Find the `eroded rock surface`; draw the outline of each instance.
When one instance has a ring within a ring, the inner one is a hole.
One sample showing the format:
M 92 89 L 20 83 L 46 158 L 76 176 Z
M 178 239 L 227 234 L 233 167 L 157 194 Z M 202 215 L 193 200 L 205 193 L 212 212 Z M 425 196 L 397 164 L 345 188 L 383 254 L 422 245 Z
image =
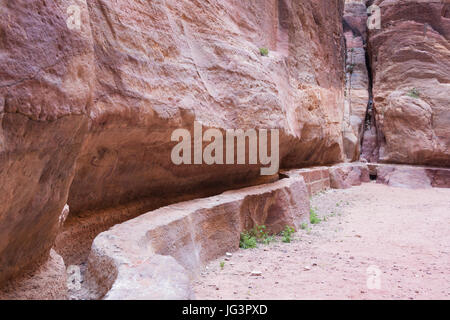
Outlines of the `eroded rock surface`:
M 286 176 L 291 177 L 295 177 L 299 175 L 303 177 L 306 184 L 309 196 L 312 196 L 317 193 L 325 190 L 330 188 L 330 178 L 329 171 L 328 167 L 314 167 L 310 168 L 300 169 L 294 170 L 290 170 L 282 171 L 281 173 Z
M 387 184 L 394 187 L 416 189 L 426 189 L 434 187 L 439 188 L 446 188 L 450 187 L 450 169 L 444 168 L 414 166 L 402 165 L 376 164 L 378 165 L 374 165 L 375 172 L 374 173 L 377 177 L 377 183 Z
M 102 0 L 72 1 L 4 1 L 0 1 L 0 139 L 0 283 L 27 268 L 33 268 L 46 261 L 61 224 L 59 218 L 66 202 L 70 207 L 68 226 L 72 217 L 86 211 L 115 207 L 148 197 L 166 199 L 166 204 L 182 195 L 192 194 L 211 195 L 245 183 L 251 185 L 259 175 L 259 166 L 175 166 L 170 159 L 170 152 L 175 143 L 169 140 L 174 129 L 183 128 L 191 129 L 195 119 L 207 128 L 232 129 L 264 128 L 280 130 L 280 154 L 284 166 L 339 162 L 343 159 L 341 130 L 344 81 L 342 19 L 343 1 L 315 1 L 269 0 L 260 2 L 227 0 L 186 1 L 106 1 Z M 262 57 L 259 48 L 269 48 L 269 56 Z
M 330 180 L 330 184 L 332 188 L 337 189 L 345 189 L 349 188 L 353 186 L 358 186 L 365 182 L 370 182 L 369 168 L 368 168 L 367 164 L 361 164 L 345 164 L 334 166 L 329 169 Z
M 379 151 L 379 160 L 383 162 L 427 165 L 450 166 L 450 49 L 450 3 L 446 1 L 436 1 L 378 0 L 372 2 L 381 8 L 381 29 L 370 30 L 369 43 L 369 50 L 374 78 L 373 88 Z
M 66 268 L 63 259 L 53 250 L 51 250 L 47 261 L 31 272 L 22 273 L 19 277 L 5 283 L 0 289 L 0 300 L 63 300 L 67 298 L 67 285 Z
M 367 12 L 366 1 L 356 0 L 345 0 L 344 22 L 344 31 L 346 42 L 347 55 L 346 58 L 346 94 L 344 114 L 344 130 L 343 137 L 344 149 L 347 160 L 351 161 L 355 161 L 359 160 L 361 152 L 361 146 L 365 125 L 365 121 L 369 99 L 369 76 L 367 68 L 366 54 L 367 34 L 367 21 L 368 17 Z
M 448 3 L 398 0 L 366 1 L 382 8 L 382 28 L 369 31 L 369 55 L 374 77 L 374 118 L 369 127 L 363 127 L 371 84 L 365 58 L 366 26 L 365 1 L 348 1 L 344 14 L 344 0 L 275 0 L 257 1 L 219 0 L 113 1 L 98 0 L 76 1 L 0 1 L 0 286 L 8 282 L 0 297 L 36 297 L 41 289 L 42 297 L 57 298 L 64 297 L 64 263 L 52 248 L 76 265 L 86 259 L 92 238 L 110 226 L 170 203 L 218 194 L 229 189 L 261 183 L 259 165 L 174 165 L 169 155 L 176 142 L 170 142 L 171 132 L 182 127 L 192 132 L 195 120 L 208 129 L 280 129 L 280 166 L 288 168 L 330 164 L 359 158 L 363 130 L 367 128 L 363 140 L 364 158 L 371 161 L 450 166 L 449 76 L 450 72 L 450 9 Z M 93 244 L 88 274 L 97 286 L 93 298 L 150 298 L 190 299 L 189 274 L 203 263 L 237 246 L 240 232 L 256 224 L 266 224 L 274 233 L 289 225 L 297 226 L 308 211 L 307 196 L 330 187 L 345 188 L 368 181 L 368 167 L 359 164 L 299 171 L 274 184 L 224 193 L 217 197 L 185 202 L 155 210 L 101 234 Z M 449 186 L 449 171 L 432 168 L 410 169 L 381 167 L 377 172 L 379 181 L 396 186 Z M 35 285 L 42 275 L 53 281 L 44 288 Z M 67 23 L 80 10 L 80 28 Z M 158 295 L 158 290 L 141 291 L 151 285 L 168 289 Z M 343 13 L 347 46 L 347 61 L 345 65 Z M 347 100 L 343 95 L 347 71 Z M 260 48 L 268 48 L 268 56 L 261 55 Z M 28 281 L 9 282 L 19 276 Z M 12 282 L 19 289 L 10 291 Z M 306 188 L 301 176 L 308 180 Z
M 87 282 L 93 290 L 94 298 L 140 298 L 144 296 L 149 299 L 172 297 L 178 298 L 190 296 L 189 290 L 185 285 L 186 275 L 194 275 L 206 262 L 239 248 L 240 233 L 257 225 L 265 225 L 268 232 L 277 233 L 281 231 L 288 225 L 299 229 L 302 223 L 309 219 L 309 197 L 303 177 L 297 176 L 269 184 L 227 192 L 215 197 L 194 200 L 164 207 L 115 226 L 108 231 L 97 236 L 92 245 L 87 272 Z M 174 269 L 173 278 L 169 281 L 155 282 L 150 279 L 156 277 L 160 269 L 164 269 L 166 263 L 168 269 Z M 146 283 L 151 288 L 145 291 L 131 292 L 129 288 L 144 288 Z M 163 261 L 156 255 L 171 256 L 175 260 Z M 147 270 L 142 266 L 153 262 L 155 271 Z M 165 282 L 169 287 L 157 287 Z M 176 278 L 181 278 L 181 283 L 177 284 Z
M 91 101 L 93 73 L 93 44 L 89 25 L 80 31 L 70 31 L 66 24 L 66 9 L 73 1 L 19 1 L 0 1 L 0 201 L 0 283 L 25 270 L 30 272 L 49 259 L 49 253 L 59 229 L 59 218 L 67 199 L 69 188 L 75 173 L 75 161 L 80 151 L 82 142 L 87 132 L 87 110 Z M 82 18 L 88 18 L 87 7 L 79 5 Z
M 204 196 L 212 195 L 214 187 L 221 186 L 221 192 L 243 181 L 250 181 L 259 175 L 259 166 L 221 166 L 215 165 L 175 166 L 170 159 L 170 152 L 175 143 L 170 141 L 170 135 L 177 127 L 191 130 L 195 119 L 206 128 L 231 129 L 263 128 L 280 130 L 280 156 L 283 165 L 289 167 L 340 162 L 343 158 L 341 130 L 344 86 L 342 21 L 343 1 L 300 1 L 285 0 L 251 1 L 217 0 L 199 1 L 175 0 L 146 2 L 122 0 L 113 3 L 101 0 L 88 2 L 96 60 L 94 67 L 96 78 L 93 106 L 90 113 L 91 127 L 77 165 L 77 173 L 71 188 L 68 202 L 73 214 L 89 209 L 97 209 L 114 206 L 149 196 L 169 197 L 201 189 L 205 190 Z M 260 54 L 259 48 L 268 48 L 269 54 L 266 58 Z

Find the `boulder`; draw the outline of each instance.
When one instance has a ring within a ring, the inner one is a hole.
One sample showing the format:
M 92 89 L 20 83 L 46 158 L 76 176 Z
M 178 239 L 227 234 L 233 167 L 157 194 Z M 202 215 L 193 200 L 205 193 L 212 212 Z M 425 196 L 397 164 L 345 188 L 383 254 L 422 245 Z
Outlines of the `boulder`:
M 306 184 L 309 196 L 313 196 L 319 192 L 324 191 L 330 188 L 330 177 L 328 167 L 313 167 L 309 168 L 288 170 L 284 170 L 280 172 L 284 176 L 291 177 L 302 176 Z
M 352 163 L 339 165 L 334 166 L 329 169 L 331 187 L 335 189 L 345 189 L 349 188 L 353 186 L 358 186 L 365 182 L 370 182 L 369 169 L 367 164 Z

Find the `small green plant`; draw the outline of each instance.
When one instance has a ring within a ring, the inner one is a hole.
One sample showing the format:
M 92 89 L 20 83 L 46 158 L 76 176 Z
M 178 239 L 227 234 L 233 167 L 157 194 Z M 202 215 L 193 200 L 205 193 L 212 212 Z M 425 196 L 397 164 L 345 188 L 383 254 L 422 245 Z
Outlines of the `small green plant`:
M 240 248 L 247 249 L 256 248 L 257 246 L 257 241 L 256 237 L 251 234 L 250 232 L 246 231 L 242 233 L 241 232 L 240 241 Z
M 308 224 L 306 223 L 302 223 L 300 228 L 303 230 L 306 230 L 308 228 Z
M 266 48 L 260 48 L 259 50 L 261 55 L 264 56 L 268 56 L 269 52 L 270 51 Z
M 310 211 L 310 223 L 313 224 L 318 224 L 322 221 L 321 220 L 318 216 L 314 208 L 311 208 Z
M 220 267 L 223 271 L 225 264 L 225 263 L 226 262 L 222 261 L 220 263 Z
M 275 237 L 272 235 L 273 236 L 268 236 L 263 239 L 262 242 L 262 243 L 266 245 L 270 244 L 270 243 L 275 241 Z
M 282 242 L 286 243 L 290 243 L 291 241 L 291 235 L 295 233 L 295 229 L 293 227 L 287 226 L 286 226 L 284 230 L 283 230 L 281 234 L 282 236 Z
M 267 229 L 265 225 L 256 225 L 253 229 L 253 233 L 256 237 L 256 238 L 260 239 L 264 239 L 269 236 L 268 235 L 266 231 L 266 229 Z
M 412 88 L 412 89 L 408 91 L 407 95 L 414 98 L 418 98 L 420 97 L 420 93 L 418 89 L 414 88 Z
M 274 241 L 275 241 L 275 237 L 267 233 L 267 229 L 265 225 L 256 225 L 255 227 L 248 231 L 241 233 L 240 242 L 240 247 L 244 249 L 256 248 L 259 242 L 266 245 Z

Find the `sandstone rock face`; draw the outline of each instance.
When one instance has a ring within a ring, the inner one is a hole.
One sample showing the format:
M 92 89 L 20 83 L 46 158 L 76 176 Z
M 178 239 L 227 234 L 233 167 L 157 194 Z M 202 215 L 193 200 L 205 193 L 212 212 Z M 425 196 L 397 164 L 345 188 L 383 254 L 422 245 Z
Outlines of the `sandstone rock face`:
M 369 50 L 374 78 L 373 88 L 379 151 L 379 159 L 382 162 L 446 166 L 450 166 L 450 98 L 449 94 L 450 70 L 450 3 L 443 1 L 376 0 L 372 2 L 381 8 L 381 30 L 371 30 L 369 38 Z
M 96 298 L 102 297 L 114 299 L 131 298 L 185 298 L 191 296 L 186 283 L 187 275 L 196 273 L 203 264 L 228 252 L 237 250 L 239 246 L 240 233 L 257 225 L 266 225 L 269 232 L 278 233 L 287 225 L 299 229 L 302 223 L 309 219 L 309 197 L 303 177 L 296 176 L 270 184 L 227 192 L 217 196 L 180 203 L 161 208 L 115 226 L 108 231 L 102 233 L 95 238 L 89 258 L 87 281 L 97 294 Z M 176 259 L 163 260 L 160 256 L 170 256 Z M 152 270 L 144 267 L 148 264 L 153 264 Z M 163 280 L 153 281 L 159 276 Z M 133 292 L 130 288 L 138 289 Z
M 360 160 L 362 161 L 363 159 L 371 163 L 377 163 L 379 158 L 378 139 L 377 134 L 377 130 L 375 122 L 374 110 L 367 111 L 370 116 L 371 121 L 366 127 L 364 131 Z
M 305 181 L 307 188 L 309 196 L 313 196 L 319 192 L 324 191 L 330 188 L 330 178 L 329 171 L 328 167 L 314 167 L 308 168 L 303 169 L 282 171 L 281 173 L 286 176 L 291 177 L 295 177 L 299 175 L 303 177 Z
M 378 165 L 370 165 L 375 171 L 370 173 L 377 176 L 377 183 L 381 183 L 396 187 L 404 188 L 421 189 L 434 187 L 439 188 L 446 188 L 450 187 L 450 169 L 444 168 L 414 166 L 402 165 L 376 164 Z
M 344 114 L 344 131 L 343 140 L 346 158 L 350 161 L 355 161 L 359 160 L 361 151 L 361 146 L 369 97 L 369 76 L 367 68 L 366 55 L 367 29 L 366 23 L 368 18 L 366 5 L 366 1 L 354 0 L 346 0 L 345 4 L 344 19 L 344 28 L 347 52 L 346 62 L 346 96 Z
M 206 191 L 203 196 L 212 195 L 212 187 L 220 186 L 219 193 L 243 181 L 250 181 L 259 175 L 259 166 L 221 166 L 217 165 L 175 166 L 170 159 L 170 152 L 175 143 L 170 141 L 170 134 L 177 128 L 192 129 L 194 119 L 207 128 L 230 129 L 267 128 L 280 129 L 280 155 L 283 165 L 289 167 L 313 164 L 340 162 L 343 158 L 341 128 L 343 107 L 343 50 L 342 23 L 343 1 L 294 1 L 290 0 L 244 1 L 231 0 L 185 1 L 174 0 L 145 2 L 122 0 L 113 3 L 99 0 L 88 2 L 95 54 L 94 68 L 96 76 L 94 103 L 90 112 L 91 126 L 77 165 L 77 172 L 71 188 L 68 202 L 73 214 L 86 210 L 110 207 L 148 196 L 169 197 L 202 189 Z M 267 57 L 260 56 L 259 47 L 270 49 Z
M 173 203 L 183 202 L 198 198 L 204 197 L 204 190 L 198 190 L 200 191 L 169 198 L 155 196 L 137 200 L 127 204 L 105 209 L 84 211 L 81 214 L 73 215 L 64 223 L 64 226 L 58 235 L 55 244 L 55 250 L 64 258 L 66 265 L 78 265 L 86 262 L 91 248 L 92 242 L 98 234 L 109 229 L 115 225 L 134 218 L 144 213 L 167 205 Z M 263 176 L 253 182 L 257 185 L 271 183 L 279 180 L 279 174 L 272 176 Z M 240 187 L 243 188 L 247 186 L 245 184 Z M 215 192 L 217 189 L 212 188 Z
M 370 182 L 369 169 L 367 164 L 361 164 L 354 163 L 350 164 L 346 164 L 334 166 L 329 169 L 330 175 L 330 184 L 332 188 L 337 189 L 346 189 L 351 187 L 360 185 L 364 182 Z
M 342 139 L 340 130 L 343 98 L 343 49 L 341 19 L 344 1 L 309 1 L 273 0 L 256 3 L 252 1 L 120 1 L 113 3 L 101 0 L 73 2 L 64 0 L 57 3 L 20 0 L 2 3 L 0 30 L 0 117 L 2 124 L 0 135 L 1 196 L 0 215 L 0 282 L 9 278 L 23 268 L 46 260 L 60 225 L 59 220 L 72 182 L 68 202 L 73 214 L 88 209 L 111 207 L 143 197 L 187 193 L 201 186 L 206 190 L 220 182 L 222 191 L 243 181 L 250 181 L 259 175 L 258 166 L 217 166 L 175 167 L 169 158 L 173 144 L 169 136 L 175 128 L 191 128 L 194 120 L 215 128 L 281 128 L 281 154 L 285 165 L 339 162 L 342 158 Z M 258 53 L 262 46 L 271 50 L 267 58 Z M 74 25 L 77 9 L 80 14 L 80 23 Z
M 432 186 L 438 188 L 450 188 L 450 169 L 436 168 L 426 168 L 426 171 L 428 176 L 431 180 Z
M 171 132 L 179 128 L 192 129 L 194 119 L 208 128 L 229 129 L 263 128 L 280 130 L 280 155 L 283 167 L 340 162 L 343 158 L 342 127 L 344 92 L 344 48 L 342 26 L 343 0 L 298 1 L 288 0 L 247 1 L 228 0 L 106 1 L 102 0 L 72 1 L 2 1 L 0 16 L 0 178 L 0 283 L 29 267 L 36 267 L 46 260 L 65 216 L 61 213 L 66 203 L 70 206 L 68 221 L 84 211 L 111 208 L 151 196 L 170 202 L 181 195 L 196 194 L 210 195 L 243 183 L 252 184 L 260 174 L 258 165 L 223 166 L 215 165 L 175 166 L 170 159 L 171 148 L 177 143 L 170 141 Z M 259 51 L 262 47 L 269 48 L 269 56 L 263 57 Z
M 431 188 L 431 180 L 427 175 L 425 169 L 420 169 L 400 168 L 392 166 L 383 166 L 378 169 L 378 173 L 377 182 L 380 183 L 386 184 L 393 187 L 406 188 L 418 189 Z
M 63 259 L 53 250 L 51 250 L 48 260 L 35 270 L 29 273 L 21 274 L 20 277 L 8 282 L 0 288 L 0 300 L 63 300 L 67 298 L 67 290 L 66 269 Z
M 73 1 L 0 1 L 0 217 L 0 284 L 25 269 L 32 269 L 49 258 L 49 253 L 59 228 L 59 217 L 65 204 L 74 174 L 74 166 L 87 130 L 86 111 L 91 101 L 93 73 L 93 44 L 89 26 L 80 31 L 68 30 L 66 23 L 66 10 Z M 82 18 L 88 18 L 87 7 L 79 5 Z
M 104 300 L 191 300 L 195 298 L 192 289 L 188 271 L 183 267 L 171 256 L 155 255 L 148 257 L 143 260 L 130 263 L 129 257 L 125 256 L 120 259 L 116 253 L 114 259 L 107 259 L 97 260 L 91 264 L 90 277 L 88 280 L 94 287 L 93 294 L 90 298 L 98 298 L 94 292 L 103 292 L 107 290 Z M 94 257 L 99 249 L 102 255 L 102 245 L 109 245 L 106 243 L 99 243 L 103 240 L 99 240 L 92 248 Z

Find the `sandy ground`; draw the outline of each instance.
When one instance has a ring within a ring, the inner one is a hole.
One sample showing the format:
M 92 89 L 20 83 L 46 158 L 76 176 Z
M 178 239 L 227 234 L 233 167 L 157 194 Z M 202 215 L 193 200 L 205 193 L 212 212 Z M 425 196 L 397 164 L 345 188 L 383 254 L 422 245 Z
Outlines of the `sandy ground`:
M 326 220 L 305 230 L 300 230 L 289 245 L 278 241 L 269 245 L 260 245 L 257 249 L 239 250 L 227 262 L 225 256 L 210 263 L 195 281 L 195 291 L 197 299 L 450 299 L 450 189 L 432 189 L 416 190 L 395 188 L 373 183 L 369 183 L 346 190 L 331 190 L 314 196 L 311 201 L 312 207 L 316 207 L 319 215 Z M 260 271 L 262 276 L 252 276 L 251 271 Z M 225 262 L 224 268 L 219 267 L 221 261 Z

